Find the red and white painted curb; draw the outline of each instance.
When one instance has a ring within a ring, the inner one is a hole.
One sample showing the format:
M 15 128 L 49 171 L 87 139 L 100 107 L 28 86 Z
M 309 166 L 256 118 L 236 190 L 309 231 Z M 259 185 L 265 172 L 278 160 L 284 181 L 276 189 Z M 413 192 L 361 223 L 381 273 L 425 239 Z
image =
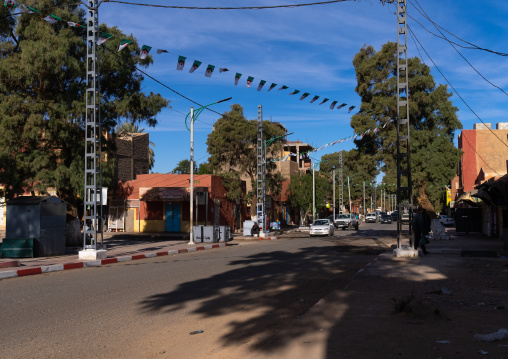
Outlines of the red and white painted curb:
M 108 258 L 100 260 L 82 261 L 62 264 L 58 264 L 6 271 L 0 271 L 0 280 L 8 278 L 18 277 L 30 275 L 46 273 L 65 270 L 89 267 L 93 267 L 134 260 L 171 255 L 176 255 L 176 254 L 193 252 L 210 249 L 225 247 L 229 244 L 226 243 L 220 243 L 216 244 L 213 244 L 190 248 L 181 249 L 156 252 L 145 253 L 127 256 L 123 256 Z

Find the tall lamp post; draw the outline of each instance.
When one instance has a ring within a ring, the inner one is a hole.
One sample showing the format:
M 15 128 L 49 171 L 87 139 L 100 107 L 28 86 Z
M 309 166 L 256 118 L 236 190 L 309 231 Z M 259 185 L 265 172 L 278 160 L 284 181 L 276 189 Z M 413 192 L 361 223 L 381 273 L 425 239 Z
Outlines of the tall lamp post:
M 190 238 L 189 245 L 194 245 L 195 243 L 193 239 L 193 227 L 194 195 L 194 169 L 193 171 L 194 163 L 193 157 L 194 147 L 194 123 L 197 118 L 202 112 L 206 108 L 212 105 L 217 104 L 223 102 L 229 101 L 232 97 L 227 98 L 198 108 L 194 113 L 194 109 L 192 106 L 190 111 L 187 115 L 185 119 L 185 124 L 187 128 L 190 132 L 190 233 Z M 187 119 L 190 114 L 190 130 L 187 124 Z

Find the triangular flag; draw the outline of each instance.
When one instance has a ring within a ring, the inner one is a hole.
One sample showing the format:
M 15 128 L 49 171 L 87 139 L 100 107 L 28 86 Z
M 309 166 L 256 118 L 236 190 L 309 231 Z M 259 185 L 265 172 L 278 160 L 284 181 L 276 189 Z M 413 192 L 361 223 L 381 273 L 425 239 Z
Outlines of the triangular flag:
M 309 102 L 311 103 L 315 102 L 318 98 L 319 99 L 320 96 L 316 96 L 318 95 L 314 96 L 312 100 Z
M 186 57 L 182 56 L 179 56 L 177 66 L 177 70 L 183 70 L 185 63 Z
M 333 101 L 330 106 L 330 109 L 333 110 L 335 106 L 338 102 L 339 101 Z
M 101 33 L 99 38 L 97 42 L 97 45 L 101 45 L 103 43 L 107 41 L 113 37 L 113 35 L 106 33 Z
M 219 71 L 220 73 L 229 71 L 229 69 L 225 68 L 220 68 Z
M 4 6 L 10 8 L 14 9 L 15 7 L 16 9 L 17 5 L 14 0 L 5 0 L 4 2 Z
M 264 86 L 266 82 L 265 80 L 261 80 L 258 86 L 257 91 L 261 91 L 262 87 Z
M 277 90 L 283 90 L 288 88 L 289 87 L 284 85 L 282 86 Z
M 25 5 L 23 5 L 24 8 L 26 12 L 30 13 L 31 14 L 36 13 L 40 13 L 39 11 L 29 6 Z
M 328 101 L 330 99 L 326 98 L 318 105 L 321 105 Z
M 249 76 L 246 83 L 246 87 L 249 88 L 251 87 L 252 82 L 254 78 L 255 77 Z
M 84 29 L 84 26 L 78 23 L 73 22 L 69 21 L 67 21 L 68 25 L 71 27 L 81 28 L 83 27 Z
M 343 103 L 337 107 L 337 109 L 341 109 L 343 107 L 347 105 L 346 103 Z
M 195 60 L 189 71 L 189 73 L 193 73 L 201 64 L 201 62 L 196 60 Z
M 214 70 L 215 67 L 216 66 L 208 64 L 207 68 L 205 72 L 205 76 L 207 77 L 211 77 L 212 74 Z
M 145 59 L 148 55 L 148 54 L 151 49 L 151 47 L 146 45 L 143 45 L 141 51 L 140 55 L 140 59 Z
M 157 54 L 168 53 L 168 51 L 163 49 L 157 49 Z
M 126 39 L 122 39 L 117 52 L 119 52 L 132 42 L 131 40 Z
M 310 95 L 311 94 L 307 92 L 305 93 L 301 96 L 299 100 L 300 100 L 300 101 L 304 99 Z
M 290 91 L 290 95 L 298 94 L 300 91 L 299 90 L 295 90 L 291 92 Z
M 55 15 L 51 14 L 43 18 L 45 20 L 51 23 L 52 24 L 56 23 L 57 22 L 63 20 Z
M 238 85 L 239 79 L 241 78 L 242 74 L 240 73 L 236 73 L 235 78 L 235 85 Z
M 272 83 L 269 88 L 267 92 L 271 91 L 271 90 L 277 86 L 277 84 L 276 83 Z
M 350 113 L 355 107 L 356 106 L 351 106 L 350 108 L 349 106 L 348 113 Z

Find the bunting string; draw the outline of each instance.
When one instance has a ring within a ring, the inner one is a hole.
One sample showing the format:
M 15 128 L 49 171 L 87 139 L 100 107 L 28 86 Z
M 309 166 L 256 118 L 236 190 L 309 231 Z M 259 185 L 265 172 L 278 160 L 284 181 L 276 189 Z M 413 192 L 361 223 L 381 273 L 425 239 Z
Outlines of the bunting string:
M 24 12 L 30 14 L 38 14 L 43 17 L 42 12 L 34 8 L 23 4 L 14 0 L 4 0 L 4 6 L 13 9 L 17 8 L 19 3 Z M 71 27 L 85 29 L 86 25 L 64 20 L 54 14 L 50 14 L 42 18 L 51 24 L 55 24 L 64 21 Z M 186 56 L 178 55 L 162 48 L 157 48 L 156 53 L 160 55 L 168 53 L 178 56 L 176 70 L 183 71 L 188 62 Z M 310 103 L 314 103 L 321 98 L 320 95 L 311 95 L 310 92 L 304 92 L 298 99 L 302 101 L 311 96 Z M 145 59 L 149 54 L 153 46 L 142 44 L 139 59 Z M 97 43 L 98 47 L 111 39 L 113 35 L 106 33 L 100 33 Z M 367 111 L 361 108 L 360 111 L 352 115 L 369 115 L 379 117 L 383 117 L 384 113 L 375 113 L 371 110 Z M 340 101 L 332 100 L 329 106 L 330 110 L 336 109 L 339 110 L 349 105 L 344 103 L 337 105 Z M 205 69 L 204 76 L 211 78 L 216 68 L 216 65 L 208 64 Z M 201 66 L 203 61 L 193 60 L 192 64 L 189 69 L 189 73 L 195 73 Z M 128 39 L 121 39 L 120 45 L 117 52 L 121 51 L 133 42 Z M 246 87 L 250 88 L 254 82 L 255 76 L 246 76 Z M 234 81 L 235 87 L 239 84 L 242 77 L 242 73 L 235 72 Z M 261 91 L 268 82 L 262 78 L 257 85 L 257 91 Z M 271 83 L 267 90 L 268 93 L 279 85 L 274 82 L 269 82 Z M 229 68 L 223 67 L 218 68 L 220 74 L 230 72 Z M 288 85 L 280 85 L 277 91 L 281 91 L 289 89 Z M 299 94 L 301 90 L 293 89 L 288 95 L 294 95 Z M 322 105 L 329 101 L 329 98 L 324 98 L 318 105 Z M 350 113 L 357 107 L 353 105 L 348 107 L 348 113 Z
M 360 140 L 366 135 L 371 132 L 375 135 L 379 132 L 380 128 L 384 129 L 388 124 L 394 122 L 396 119 L 388 119 L 383 125 L 379 124 L 379 125 L 372 129 L 368 129 L 359 134 L 352 133 L 353 135 L 325 144 L 317 148 L 304 152 L 298 154 L 290 152 L 289 154 L 281 158 L 274 158 L 267 161 L 268 162 L 284 162 L 289 160 L 291 156 L 300 156 L 299 160 L 300 159 L 304 159 L 308 154 L 312 153 L 317 152 L 329 146 L 333 146 L 340 143 L 348 141 L 353 141 L 357 139 Z

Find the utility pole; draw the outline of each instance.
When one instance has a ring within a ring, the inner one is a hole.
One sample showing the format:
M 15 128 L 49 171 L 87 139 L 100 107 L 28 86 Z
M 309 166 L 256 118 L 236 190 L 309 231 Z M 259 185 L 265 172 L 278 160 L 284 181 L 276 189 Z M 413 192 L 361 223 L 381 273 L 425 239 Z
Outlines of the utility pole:
M 352 211 L 352 204 L 351 199 L 350 186 L 349 175 L 347 178 L 348 186 L 348 190 L 349 206 L 349 212 L 351 215 Z
M 258 226 L 263 229 L 263 233 L 267 233 L 266 215 L 265 202 L 265 198 L 266 192 L 265 188 L 266 184 L 266 163 L 265 142 L 263 139 L 263 132 L 262 123 L 263 119 L 262 112 L 262 106 L 258 104 L 258 125 L 257 148 L 257 199 L 256 210 Z
M 193 219 L 194 197 L 194 170 L 193 172 L 194 162 L 193 158 L 194 152 L 194 109 L 192 106 L 190 111 L 191 115 L 190 132 L 190 238 L 189 245 L 194 245 L 195 243 L 193 239 Z
M 378 210 L 377 209 L 377 186 L 374 186 L 374 211 Z
M 413 205 L 412 194 L 411 164 L 410 157 L 410 133 L 409 110 L 408 68 L 407 45 L 407 4 L 406 0 L 397 0 L 397 127 L 397 207 L 398 211 L 397 232 L 397 249 L 401 248 L 402 230 L 402 225 L 400 220 L 404 208 L 403 204 L 409 207 L 410 223 L 412 218 L 412 209 Z M 412 232 L 411 223 L 409 226 L 409 236 Z
M 98 14 L 99 0 L 88 0 L 85 5 L 87 9 L 86 76 L 85 107 L 86 114 L 85 121 L 85 150 L 84 207 L 83 250 L 79 252 L 79 259 L 103 259 L 107 257 L 106 251 L 103 247 L 102 194 L 101 148 L 100 103 L 100 86 L 99 82 L 100 76 L 97 45 L 99 27 Z M 97 244 L 100 235 L 101 246 L 99 250 Z
M 363 215 L 366 215 L 366 208 L 365 193 L 365 180 L 363 183 Z
M 343 195 L 343 163 L 342 152 L 341 150 L 339 157 L 339 214 L 342 214 L 344 210 Z
M 313 222 L 316 218 L 315 217 L 315 162 L 312 162 L 312 166 L 313 182 L 312 186 L 313 188 L 313 197 L 312 214 L 312 220 Z
M 333 194 L 333 220 L 335 224 L 336 213 L 335 208 L 335 167 L 334 167 L 332 172 L 332 176 Z

